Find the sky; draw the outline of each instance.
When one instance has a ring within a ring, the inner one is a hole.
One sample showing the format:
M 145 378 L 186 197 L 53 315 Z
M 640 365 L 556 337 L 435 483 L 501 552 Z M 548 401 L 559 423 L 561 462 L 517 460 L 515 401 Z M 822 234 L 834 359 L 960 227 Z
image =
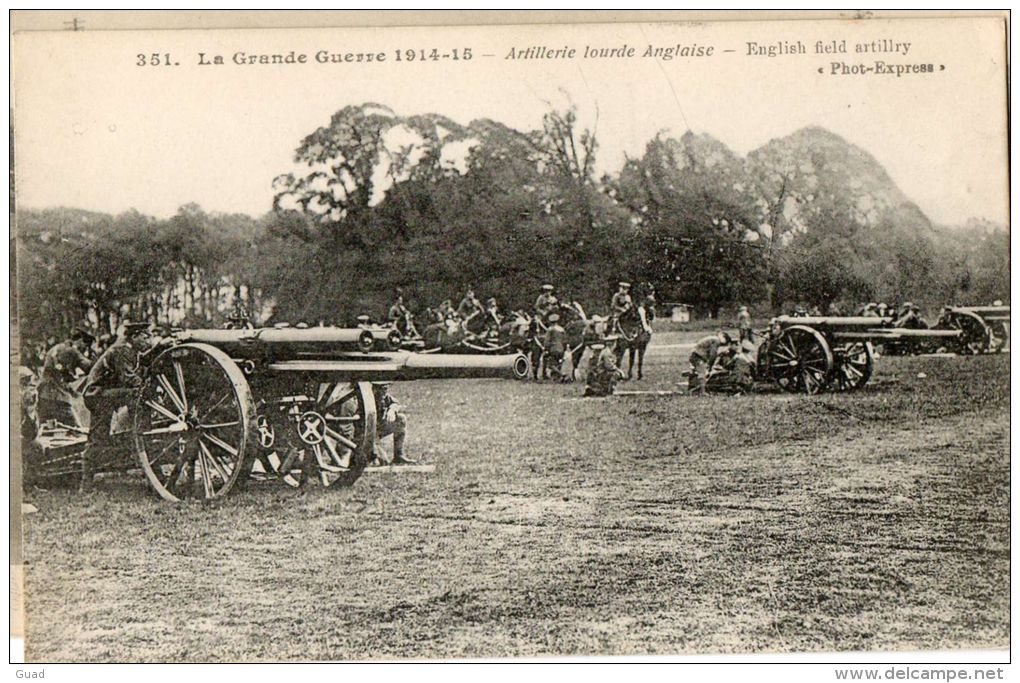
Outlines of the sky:
M 132 208 L 159 217 L 171 216 L 181 204 L 195 202 L 208 211 L 260 214 L 271 208 L 273 177 L 294 169 L 292 158 L 299 141 L 344 106 L 369 102 L 385 104 L 401 116 L 436 111 L 464 124 L 488 117 L 522 130 L 537 128 L 549 106 L 576 105 L 583 124 L 598 125 L 599 171 L 618 171 L 626 155 L 637 156 L 659 130 L 678 136 L 688 129 L 713 136 L 740 154 L 809 125 L 823 126 L 873 154 L 899 186 L 934 222 L 952 224 L 976 217 L 1008 224 L 1008 194 L 1004 43 L 999 21 L 988 19 L 797 22 L 751 22 L 494 27 L 183 31 L 43 32 L 16 34 L 14 45 L 14 92 L 18 202 L 28 207 L 67 206 L 116 213 Z M 889 64 L 933 64 L 932 74 L 832 74 L 833 63 L 873 65 L 877 59 Z M 295 65 L 236 65 L 234 54 L 290 54 L 309 60 Z M 714 49 L 711 57 L 643 58 L 646 47 L 677 46 Z M 386 62 L 315 63 L 319 52 L 386 54 Z M 552 50 L 575 50 L 574 58 L 508 59 L 508 55 L 539 46 Z M 634 48 L 633 57 L 584 57 L 585 49 Z M 748 43 L 790 51 L 802 44 L 807 54 L 751 55 Z M 408 62 L 407 49 L 462 57 Z M 138 66 L 138 55 L 154 53 L 178 65 Z M 199 54 L 224 56 L 225 65 L 199 65 Z M 816 53 L 817 47 L 840 46 L 845 41 L 848 54 Z M 855 54 L 858 44 L 890 52 Z

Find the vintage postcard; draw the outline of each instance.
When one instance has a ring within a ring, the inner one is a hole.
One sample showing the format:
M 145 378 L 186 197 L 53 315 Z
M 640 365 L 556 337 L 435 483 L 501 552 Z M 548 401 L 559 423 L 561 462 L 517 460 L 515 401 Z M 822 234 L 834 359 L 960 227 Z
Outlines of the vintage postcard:
M 808 19 L 629 13 L 624 21 L 556 20 L 482 25 L 270 27 L 254 27 L 145 30 L 75 15 L 13 32 L 12 229 L 14 367 L 12 520 L 12 623 L 26 662 L 259 662 L 669 655 L 736 655 L 953 651 L 956 661 L 1008 661 L 1010 642 L 1010 257 L 1006 16 L 821 16 Z

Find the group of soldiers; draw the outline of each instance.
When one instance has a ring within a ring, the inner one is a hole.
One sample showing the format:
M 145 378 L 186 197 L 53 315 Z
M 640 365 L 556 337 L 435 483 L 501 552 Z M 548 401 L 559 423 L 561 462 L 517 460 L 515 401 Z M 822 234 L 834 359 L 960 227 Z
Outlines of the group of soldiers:
M 631 292 L 631 283 L 621 280 L 609 303 L 610 313 L 606 327 L 610 331 L 590 346 L 594 353 L 590 361 L 585 395 L 607 395 L 622 375 L 618 367 L 618 335 L 612 333 L 619 319 L 636 308 Z M 544 352 L 544 365 L 554 380 L 563 380 L 563 375 L 561 370 L 567 350 L 567 333 L 561 322 L 560 311 L 564 301 L 574 305 L 569 298 L 558 297 L 554 285 L 547 283 L 542 285 L 530 313 L 543 330 L 539 339 Z M 495 297 L 488 298 L 484 304 L 476 297 L 474 288 L 469 286 L 458 305 L 454 307 L 452 299 L 445 300 L 436 308 L 427 308 L 423 316 L 429 324 L 439 323 L 452 327 L 478 329 L 484 334 L 497 335 L 504 320 Z M 395 302 L 388 309 L 386 320 L 408 338 L 420 337 L 413 315 L 406 305 L 402 290 L 397 289 Z M 654 292 L 649 289 L 644 306 L 654 305 Z M 359 316 L 359 324 L 371 324 L 369 316 Z M 650 333 L 650 322 L 642 321 Z
M 129 404 L 142 381 L 139 371 L 141 357 L 151 351 L 149 323 L 129 323 L 124 324 L 120 335 L 108 341 L 99 339 L 85 328 L 75 328 L 65 341 L 56 343 L 44 353 L 38 367 L 39 379 L 33 397 L 23 396 L 23 403 L 33 411 L 35 425 L 53 421 L 71 424 L 85 421 L 75 408 L 83 403 L 88 412 L 89 438 L 83 457 L 81 488 L 87 490 L 92 487 L 97 456 L 110 446 L 112 417 L 121 407 Z

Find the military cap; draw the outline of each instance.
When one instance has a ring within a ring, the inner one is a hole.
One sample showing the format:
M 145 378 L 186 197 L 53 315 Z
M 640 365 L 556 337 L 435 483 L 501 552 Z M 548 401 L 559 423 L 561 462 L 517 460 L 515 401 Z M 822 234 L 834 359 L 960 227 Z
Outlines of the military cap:
M 551 313 L 547 318 L 549 322 L 557 322 L 560 318 L 561 317 L 557 314 L 555 313 Z
M 368 315 L 363 314 L 358 316 L 357 316 L 356 320 L 360 323 L 369 323 L 371 319 Z
M 620 283 L 619 281 L 619 286 L 623 288 L 629 288 L 631 287 L 631 283 L 623 281 L 621 281 Z
M 544 290 L 550 291 L 554 289 L 553 285 L 548 283 L 542 285 L 541 289 Z
M 594 342 L 589 345 L 593 350 L 601 349 L 605 347 L 605 343 L 601 342 Z

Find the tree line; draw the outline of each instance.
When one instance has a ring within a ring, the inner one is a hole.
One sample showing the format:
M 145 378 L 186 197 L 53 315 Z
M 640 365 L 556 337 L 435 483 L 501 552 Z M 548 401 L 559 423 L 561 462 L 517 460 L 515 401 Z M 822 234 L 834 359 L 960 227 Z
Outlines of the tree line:
M 927 306 L 1009 299 L 1009 231 L 991 225 L 965 231 L 937 227 L 903 195 L 872 156 L 822 128 L 809 128 L 770 142 L 741 158 L 709 135 L 657 135 L 615 173 L 597 174 L 598 130 L 581 125 L 575 108 L 548 110 L 538 128 L 522 132 L 486 118 L 463 125 L 439 114 L 401 116 L 381 104 L 347 106 L 297 144 L 294 169 L 273 181 L 273 209 L 261 217 L 209 213 L 190 203 L 164 221 L 134 211 L 114 216 L 67 208 L 17 211 L 17 288 L 22 336 L 40 338 L 85 322 L 100 330 L 113 330 L 124 317 L 190 325 L 219 325 L 239 301 L 262 322 L 348 323 L 360 312 L 380 316 L 399 287 L 414 311 L 460 295 L 468 285 L 508 307 L 529 307 L 543 281 L 593 311 L 603 310 L 618 279 L 652 283 L 660 301 L 690 303 L 698 316 L 713 316 L 741 302 L 772 313 L 794 304 L 850 306 L 866 300 L 911 301 Z

